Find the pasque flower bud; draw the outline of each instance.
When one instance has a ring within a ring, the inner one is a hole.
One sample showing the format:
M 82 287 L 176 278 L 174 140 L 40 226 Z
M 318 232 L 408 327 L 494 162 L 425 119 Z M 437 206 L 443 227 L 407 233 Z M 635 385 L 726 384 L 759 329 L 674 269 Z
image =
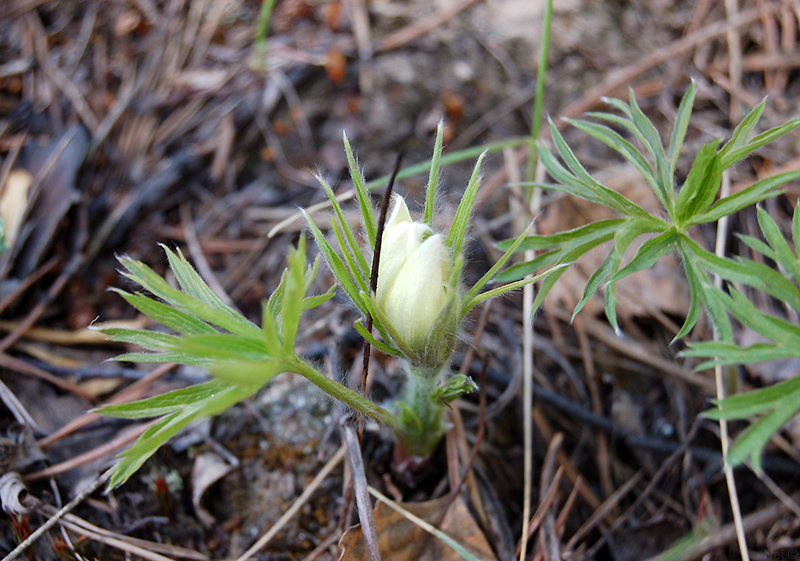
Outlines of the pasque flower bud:
M 453 260 L 443 235 L 434 233 L 432 229 L 425 224 L 413 221 L 403 197 L 395 195 L 391 213 L 384 230 L 378 274 L 376 300 L 388 320 L 413 354 L 409 358 L 414 365 L 437 369 L 450 356 L 458 327 L 459 301 L 458 286 L 450 285 L 453 266 Z

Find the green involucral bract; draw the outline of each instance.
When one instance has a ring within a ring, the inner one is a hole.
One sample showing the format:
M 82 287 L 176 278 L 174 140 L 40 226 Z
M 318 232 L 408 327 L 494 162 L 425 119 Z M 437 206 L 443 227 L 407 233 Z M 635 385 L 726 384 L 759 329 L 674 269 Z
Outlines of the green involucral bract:
M 426 224 L 413 221 L 404 199 L 396 195 L 393 200 L 392 212 L 386 224 L 382 240 L 382 250 L 380 258 L 376 299 L 386 318 L 411 353 L 408 359 L 415 366 L 437 369 L 447 362 L 454 344 L 459 321 L 457 310 L 460 296 L 457 284 L 451 286 L 450 279 L 453 268 L 453 258 L 442 234 L 437 234 Z

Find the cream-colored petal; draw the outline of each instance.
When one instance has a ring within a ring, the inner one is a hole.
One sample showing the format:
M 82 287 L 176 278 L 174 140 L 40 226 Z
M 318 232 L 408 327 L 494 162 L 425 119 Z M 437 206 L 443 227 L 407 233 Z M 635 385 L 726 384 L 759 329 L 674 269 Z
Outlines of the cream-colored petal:
M 410 256 L 414 254 L 422 244 L 423 238 L 431 232 L 430 228 L 423 224 L 410 222 L 402 222 L 386 230 L 384 234 L 378 271 L 378 284 L 376 294 L 379 304 L 383 306 L 388 291 L 393 285 L 398 274 L 406 263 Z
M 383 307 L 387 317 L 412 349 L 425 349 L 427 345 L 427 337 L 430 330 L 447 298 L 446 275 L 450 266 L 450 257 L 442 236 L 437 234 L 429 237 L 410 257 L 398 274 L 393 284 L 387 293 Z
M 395 226 L 402 223 L 411 223 L 413 221 L 404 198 L 401 196 L 395 193 L 392 199 L 392 206 L 384 228 L 384 235 Z

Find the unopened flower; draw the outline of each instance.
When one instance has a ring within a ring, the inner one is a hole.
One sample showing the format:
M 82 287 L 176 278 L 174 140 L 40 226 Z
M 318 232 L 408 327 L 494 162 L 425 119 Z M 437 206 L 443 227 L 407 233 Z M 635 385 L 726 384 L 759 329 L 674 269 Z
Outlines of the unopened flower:
M 376 299 L 386 318 L 414 356 L 408 357 L 417 365 L 436 369 L 450 356 L 458 327 L 459 305 L 458 287 L 450 285 L 453 261 L 443 235 L 434 233 L 430 227 L 422 223 L 413 221 L 403 198 L 395 195 L 391 213 L 384 230 L 378 276 Z

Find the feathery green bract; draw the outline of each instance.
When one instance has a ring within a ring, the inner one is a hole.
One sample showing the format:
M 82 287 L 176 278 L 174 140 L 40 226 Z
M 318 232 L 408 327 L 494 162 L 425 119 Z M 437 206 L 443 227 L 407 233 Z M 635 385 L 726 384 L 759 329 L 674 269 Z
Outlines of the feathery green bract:
M 461 323 L 472 308 L 485 300 L 502 295 L 557 272 L 565 264 L 552 262 L 553 268 L 533 278 L 519 279 L 514 282 L 484 290 L 508 261 L 518 246 L 525 241 L 525 233 L 511 243 L 502 258 L 472 287 L 462 294 L 461 275 L 470 220 L 480 186 L 480 172 L 485 153 L 480 154 L 455 214 L 453 221 L 433 266 L 449 271 L 449 278 L 439 286 L 443 299 L 434 301 L 438 307 L 435 316 L 426 319 L 425 332 L 419 337 L 398 319 L 381 308 L 371 287 L 371 273 L 365 264 L 373 262 L 378 233 L 375 212 L 367 197 L 367 188 L 348 143 L 345 147 L 369 244 L 364 250 L 356 243 L 357 237 L 347 222 L 330 186 L 319 178 L 334 210 L 331 220 L 332 231 L 338 243 L 338 252 L 311 218 L 307 217 L 310 228 L 324 258 L 339 284 L 365 317 L 355 321 L 355 328 L 366 342 L 385 353 L 405 360 L 411 373 L 401 396 L 393 405 L 396 415 L 393 425 L 401 445 L 409 455 L 427 455 L 445 432 L 441 422 L 444 404 L 441 399 L 428 399 L 436 386 L 426 387 L 414 385 L 423 377 L 427 382 L 446 379 L 457 333 Z M 402 224 L 418 229 L 423 223 L 426 236 L 434 229 L 434 216 L 439 170 L 445 159 L 442 155 L 444 127 L 440 122 L 430 165 L 423 217 L 412 225 L 407 207 L 403 209 Z M 417 275 L 422 267 L 431 265 L 415 254 L 410 255 L 381 255 L 381 263 L 386 259 L 406 260 L 398 266 L 406 273 Z M 405 292 L 396 290 L 396 283 L 392 288 L 392 298 L 421 298 L 427 287 L 415 287 Z M 400 300 L 400 308 L 404 310 L 424 301 Z M 365 318 L 370 318 L 380 337 L 367 330 Z M 407 312 L 408 317 L 417 318 L 424 314 Z M 398 171 L 397 178 L 405 177 L 407 169 Z M 610 193 L 609 198 L 620 201 L 618 194 Z M 461 384 L 460 388 L 465 391 L 473 386 Z M 451 387 L 448 395 L 454 395 Z
M 364 225 L 370 245 L 374 247 L 377 233 L 377 226 L 373 214 L 368 191 L 365 179 L 359 168 L 355 157 L 345 133 L 343 139 L 350 172 L 356 191 L 357 197 L 362 215 L 364 218 Z
M 457 208 L 454 220 L 447 237 L 446 243 L 452 250 L 453 254 L 457 256 L 461 255 L 466 237 L 469 222 L 479 187 L 480 187 L 480 170 L 482 162 L 485 157 L 485 152 L 478 157 L 466 189 Z
M 639 171 L 662 206 L 661 213 L 652 214 L 594 179 L 580 163 L 551 121 L 551 132 L 557 157 L 541 143 L 538 148 L 540 159 L 555 183 L 535 185 L 542 188 L 561 191 L 604 206 L 623 217 L 611 221 L 605 220 L 552 236 L 531 236 L 517 246 L 517 251 L 533 249 L 546 251 L 530 261 L 516 264 L 497 276 L 498 280 L 513 281 L 548 266 L 573 263 L 593 248 L 613 239 L 614 245 L 601 267 L 588 279 L 583 296 L 573 313 L 577 313 L 598 290 L 604 289 L 606 314 L 613 327 L 617 328 L 615 284 L 624 277 L 652 266 L 661 257 L 677 251 L 683 261 L 691 294 L 690 311 L 676 338 L 683 337 L 691 331 L 703 309 L 708 311 L 716 327 L 726 333 L 731 329 L 726 313 L 719 302 L 712 302 L 706 286 L 710 272 L 730 281 L 746 283 L 794 306 L 800 306 L 800 294 L 797 287 L 773 269 L 745 259 L 731 260 L 718 257 L 702 248 L 690 235 L 690 227 L 717 220 L 780 193 L 782 184 L 800 178 L 800 172 L 789 172 L 760 180 L 734 194 L 718 200 L 722 172 L 757 149 L 800 125 L 799 118 L 748 140 L 764 109 L 763 102 L 749 113 L 734 131 L 729 142 L 720 148 L 720 139 L 709 142 L 698 151 L 688 176 L 676 192 L 675 171 L 689 124 L 696 88 L 692 82 L 680 104 L 669 143 L 666 150 L 657 130 L 638 105 L 632 91 L 628 103 L 617 99 L 605 100 L 620 113 L 592 113 L 588 115 L 602 123 L 570 119 L 572 125 L 599 140 L 617 152 Z M 564 270 L 560 269 L 544 281 L 533 303 L 535 312 Z M 635 256 L 623 265 L 624 252 L 639 238 L 644 238 Z M 631 134 L 644 149 L 639 149 L 611 126 Z M 774 251 L 788 255 L 773 234 Z M 788 265 L 784 268 L 792 275 L 800 275 L 800 268 Z M 498 244 L 506 250 L 513 241 Z
M 370 272 L 366 265 L 367 261 L 356 241 L 356 234 L 346 222 L 343 212 L 331 188 L 322 178 L 318 177 L 334 209 L 331 225 L 339 246 L 339 251 L 335 250 L 315 222 L 308 215 L 306 218 L 315 240 L 324 258 L 339 283 L 353 302 L 365 316 L 370 316 L 383 341 L 369 334 L 362 323 L 357 323 L 356 328 L 365 339 L 384 352 L 396 356 L 407 354 L 409 348 L 393 328 L 382 311 L 377 309 L 377 303 L 369 290 Z M 524 235 L 508 242 L 505 255 L 463 296 L 459 315 L 462 319 L 476 304 L 517 289 L 526 284 L 543 278 L 560 270 L 565 262 L 559 260 L 560 254 L 544 263 L 538 261 L 539 269 L 553 264 L 553 268 L 533 279 L 521 280 L 521 275 L 513 278 L 514 282 L 480 293 L 488 283 L 509 276 L 499 272 L 521 244 L 530 246 L 532 240 Z M 480 186 L 480 172 L 485 153 L 479 154 L 467 186 L 459 204 L 445 243 L 451 249 L 454 264 L 461 262 L 469 227 L 469 223 Z M 374 251 L 377 226 L 374 211 L 367 197 L 367 189 L 350 146 L 345 137 L 345 147 L 352 177 L 358 197 L 364 225 L 369 242 L 369 250 Z M 441 122 L 437 130 L 426 193 L 423 222 L 432 227 L 439 172 L 443 159 L 442 152 L 444 127 Z M 588 243 L 595 243 L 590 232 L 582 232 L 578 237 Z M 616 221 L 610 221 L 605 227 L 611 232 Z M 451 279 L 450 285 L 458 286 L 459 278 Z M 613 192 L 609 196 L 616 201 L 621 198 Z M 454 271 L 460 276 L 460 267 L 454 267 Z
M 434 153 L 432 157 L 428 183 L 426 189 L 426 198 L 423 221 L 430 227 L 433 228 L 433 216 L 435 208 L 436 191 L 437 191 L 443 146 L 444 128 L 444 122 L 440 121 L 437 127 L 435 141 Z

